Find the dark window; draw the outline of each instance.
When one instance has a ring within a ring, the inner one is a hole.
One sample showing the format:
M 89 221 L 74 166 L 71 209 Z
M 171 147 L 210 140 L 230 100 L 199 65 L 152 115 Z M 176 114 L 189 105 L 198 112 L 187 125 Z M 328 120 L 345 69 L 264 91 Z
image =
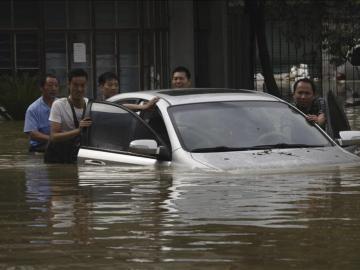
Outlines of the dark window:
M 97 33 L 96 36 L 95 40 L 96 48 L 96 76 L 97 80 L 98 78 L 102 73 L 107 72 L 115 72 L 116 74 L 116 65 L 115 42 L 115 35 L 114 33 L 110 33 L 106 32 L 108 33 Z M 97 96 L 101 95 L 99 94 L 101 93 L 97 92 Z
M 0 68 L 3 69 L 3 68 L 7 69 L 11 69 L 11 53 L 12 49 L 11 44 L 11 37 L 10 33 L 0 33 Z
M 144 22 L 144 26 L 147 28 L 152 28 L 167 27 L 168 23 L 168 19 L 167 12 L 168 8 L 167 5 L 167 1 L 155 0 L 151 0 L 153 1 L 143 1 Z
M 122 93 L 138 91 L 140 90 L 139 81 L 139 68 L 120 68 L 120 90 Z
M 105 150 L 118 151 L 123 151 L 127 152 L 131 141 L 141 139 L 150 139 L 155 140 L 159 143 L 156 137 L 147 126 L 143 123 L 134 115 L 126 110 L 114 105 L 99 103 L 93 103 L 91 109 L 91 116 L 93 123 L 89 131 L 89 140 L 87 146 L 94 147 Z
M 45 41 L 45 48 L 46 70 L 47 73 L 51 73 L 56 75 L 60 83 L 60 95 L 66 95 L 67 93 L 66 85 L 67 81 L 66 72 L 67 74 L 67 62 L 66 45 L 65 34 L 56 32 L 54 33 L 50 33 L 46 34 Z
M 116 24 L 115 21 L 115 10 L 114 1 L 95 1 L 94 3 L 95 23 L 96 28 L 114 28 Z
M 11 27 L 11 5 L 10 1 L 0 1 L 0 28 L 7 28 Z
M 24 69 L 17 69 L 17 71 L 16 71 L 18 76 L 20 77 L 27 76 L 32 77 L 36 77 L 40 75 L 40 69 L 38 68 L 28 68 Z
M 139 43 L 138 32 L 130 32 L 128 33 L 120 33 L 119 38 L 119 52 L 120 60 L 119 58 L 120 66 L 120 86 L 121 92 L 127 92 L 138 91 L 140 90 L 139 83 L 139 48 L 138 49 Z
M 37 33 L 19 33 L 17 34 L 16 35 L 16 67 L 19 68 L 39 68 L 39 42 Z
M 165 54 L 167 50 L 167 33 L 163 32 L 149 31 L 143 34 L 143 71 L 144 69 L 143 78 L 143 89 L 157 89 L 164 88 L 168 86 L 168 68 L 167 58 Z
M 139 54 L 138 47 L 139 42 L 138 33 L 136 32 L 132 32 L 128 33 L 126 32 L 124 33 L 120 33 L 119 37 L 120 59 L 120 65 L 123 66 L 129 67 L 130 66 L 137 66 L 139 63 Z
M 68 2 L 69 6 L 69 18 L 70 28 L 89 28 L 90 26 L 90 18 L 89 1 L 70 1 Z
M 34 1 L 29 0 L 25 1 L 14 1 L 14 15 L 15 27 L 22 28 L 29 28 L 38 27 L 40 22 L 40 9 L 38 3 L 38 1 Z
M 45 9 L 45 26 L 49 28 L 65 28 L 66 26 L 66 6 L 65 1 L 44 1 Z
M 139 5 L 138 1 L 132 1 L 134 0 L 130 1 L 117 1 L 118 13 L 118 26 L 122 28 L 138 27 L 139 23 L 139 15 L 138 11 L 139 9 Z

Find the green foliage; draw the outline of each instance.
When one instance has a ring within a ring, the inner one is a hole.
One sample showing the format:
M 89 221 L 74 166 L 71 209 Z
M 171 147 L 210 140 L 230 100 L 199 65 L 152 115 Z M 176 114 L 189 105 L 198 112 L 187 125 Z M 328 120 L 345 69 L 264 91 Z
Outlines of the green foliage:
M 283 26 L 281 30 L 282 34 L 286 37 L 288 41 L 292 43 L 295 47 L 300 48 L 307 41 L 315 42 L 320 42 L 322 26 L 320 12 L 322 5 L 321 1 L 313 1 L 299 0 L 295 1 L 289 0 L 264 0 L 266 4 L 265 9 L 265 15 L 267 20 L 281 22 Z
M 263 0 L 266 4 L 266 17 L 270 20 L 279 20 L 287 25 L 282 32 L 289 42 L 291 42 L 299 48 L 303 42 L 307 40 L 321 44 L 322 49 L 326 51 L 330 56 L 330 62 L 336 65 L 340 65 L 346 62 L 351 55 L 349 54 L 356 45 L 360 43 L 360 25 L 358 22 L 360 18 L 360 0 L 320 0 L 316 1 L 304 0 Z
M 4 106 L 7 110 L 10 115 L 16 120 L 23 120 L 25 116 L 26 109 L 31 103 L 41 95 L 37 82 L 37 77 L 32 77 L 26 74 L 14 77 L 7 75 L 0 76 L 0 105 Z

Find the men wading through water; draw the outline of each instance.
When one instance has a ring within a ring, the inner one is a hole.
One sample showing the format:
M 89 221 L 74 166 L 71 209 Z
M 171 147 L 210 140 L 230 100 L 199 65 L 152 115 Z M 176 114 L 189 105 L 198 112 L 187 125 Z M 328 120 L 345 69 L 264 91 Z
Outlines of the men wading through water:
M 29 152 L 44 152 L 49 139 L 50 133 L 50 129 L 49 116 L 51 107 L 58 94 L 59 87 L 57 78 L 53 75 L 47 73 L 40 81 L 40 89 L 42 93 L 41 97 L 40 97 L 29 106 L 26 112 L 24 126 L 24 132 L 29 135 L 30 142 Z
M 81 129 L 91 126 L 92 122 L 90 118 L 84 118 L 85 109 L 88 99 L 84 97 L 87 83 L 88 75 L 83 69 L 73 69 L 68 75 L 68 80 L 69 96 L 66 98 L 61 98 L 55 101 L 52 106 L 49 119 L 51 124 L 50 141 L 44 157 L 45 163 L 75 163 L 77 159 L 77 155 L 80 143 L 80 139 Z

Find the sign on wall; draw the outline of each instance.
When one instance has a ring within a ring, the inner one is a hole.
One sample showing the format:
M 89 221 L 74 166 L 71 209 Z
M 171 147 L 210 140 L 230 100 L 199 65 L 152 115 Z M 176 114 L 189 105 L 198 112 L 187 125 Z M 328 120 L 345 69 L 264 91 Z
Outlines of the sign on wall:
M 73 49 L 74 63 L 86 63 L 86 44 L 84 43 L 73 43 Z

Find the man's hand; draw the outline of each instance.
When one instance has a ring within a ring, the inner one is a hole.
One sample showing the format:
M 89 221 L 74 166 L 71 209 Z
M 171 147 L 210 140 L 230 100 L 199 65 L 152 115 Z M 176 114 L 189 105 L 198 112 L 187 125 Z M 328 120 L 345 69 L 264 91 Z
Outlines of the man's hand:
M 154 108 L 156 104 L 159 100 L 159 97 L 155 97 L 148 102 L 143 105 L 143 109 L 146 110 L 150 110 Z
M 323 126 L 325 124 L 326 120 L 325 115 L 322 113 L 318 115 L 307 115 L 306 117 L 307 121 L 318 124 L 318 125 Z
M 307 115 L 306 117 L 307 121 L 317 123 L 318 117 L 317 115 Z
M 80 120 L 79 125 L 79 127 L 80 129 L 85 128 L 91 126 L 92 122 L 92 120 L 88 117 L 83 118 L 85 119 Z

